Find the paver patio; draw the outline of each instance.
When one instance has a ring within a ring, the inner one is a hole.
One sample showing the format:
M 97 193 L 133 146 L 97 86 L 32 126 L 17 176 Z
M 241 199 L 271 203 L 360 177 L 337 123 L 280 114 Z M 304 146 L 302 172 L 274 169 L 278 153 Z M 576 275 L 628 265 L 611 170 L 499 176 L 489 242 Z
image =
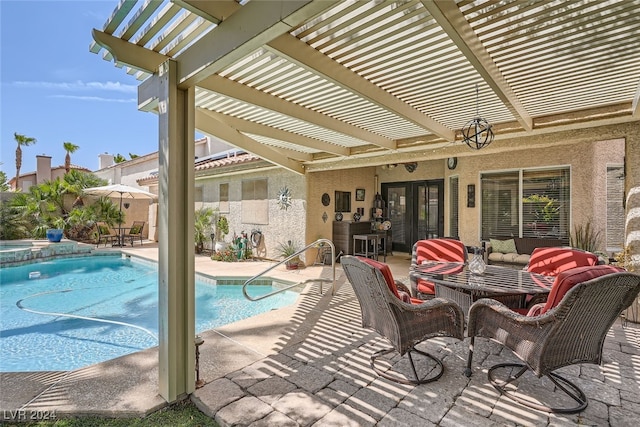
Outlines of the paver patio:
M 510 352 L 484 339 L 476 340 L 473 377 L 463 376 L 469 340 L 433 339 L 419 346 L 443 358 L 446 371 L 437 382 L 418 386 L 402 385 L 379 378 L 368 365 L 371 352 L 388 345 L 378 335 L 360 328 L 360 310 L 353 291 L 338 267 L 338 291 L 333 297 L 327 284 L 323 285 L 324 295 L 319 294 L 319 283 L 309 284 L 295 305 L 203 333 L 200 361 L 200 376 L 207 383 L 190 397 L 201 410 L 222 425 L 281 426 L 429 426 L 578 425 L 619 426 L 636 425 L 640 415 L 640 328 L 638 324 L 617 322 L 606 339 L 603 366 L 575 365 L 564 369 L 564 374 L 582 387 L 589 399 L 589 406 L 583 413 L 571 415 L 549 414 L 527 409 L 499 395 L 487 380 L 486 371 L 492 364 L 514 359 Z M 57 416 L 97 414 L 108 416 L 143 416 L 163 406 L 157 387 L 157 352 L 154 348 L 71 372 L 33 373 L 3 373 L 0 405 L 6 421 L 13 410 L 56 411 Z M 230 264 L 213 262 L 205 257 L 196 257 L 196 270 L 209 274 L 228 275 L 238 271 L 244 276 L 261 267 L 260 263 Z M 387 258 L 396 278 L 406 278 L 409 262 L 406 253 Z M 275 274 L 296 274 L 301 279 L 309 277 L 331 277 L 330 267 L 316 266 L 293 273 L 277 270 Z M 157 252 L 152 244 L 126 251 L 150 258 Z

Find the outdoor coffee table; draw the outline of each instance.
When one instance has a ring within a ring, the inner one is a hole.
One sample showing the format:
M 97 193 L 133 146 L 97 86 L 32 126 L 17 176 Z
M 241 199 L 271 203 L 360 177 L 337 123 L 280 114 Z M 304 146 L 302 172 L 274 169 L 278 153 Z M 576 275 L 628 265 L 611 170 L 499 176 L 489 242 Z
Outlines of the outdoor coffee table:
M 428 262 L 412 268 L 422 277 L 435 284 L 436 297 L 442 297 L 454 301 L 460 305 L 466 314 L 471 304 L 479 298 L 493 298 L 503 302 L 512 308 L 524 308 L 526 303 L 526 295 L 541 296 L 548 295 L 554 281 L 554 277 L 540 275 L 523 270 L 487 265 L 484 274 L 475 274 L 470 272 L 466 264 L 449 262 Z

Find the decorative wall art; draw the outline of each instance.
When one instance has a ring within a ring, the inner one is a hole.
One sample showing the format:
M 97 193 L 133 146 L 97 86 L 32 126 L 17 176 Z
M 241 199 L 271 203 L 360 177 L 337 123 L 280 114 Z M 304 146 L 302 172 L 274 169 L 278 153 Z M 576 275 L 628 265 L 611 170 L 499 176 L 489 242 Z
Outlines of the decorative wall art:
M 475 184 L 469 184 L 467 188 L 467 207 L 471 208 L 475 207 Z
M 417 162 L 411 162 L 409 163 L 405 163 L 405 165 L 404 165 L 407 172 L 412 173 L 416 170 L 418 165 Z
M 330 203 L 330 196 L 328 193 L 324 193 L 321 198 L 321 199 L 323 206 L 328 206 Z
M 365 199 L 365 189 L 356 189 L 355 198 L 356 201 L 364 201 Z
M 290 190 L 285 186 L 279 190 L 277 204 L 278 202 L 278 204 L 282 210 L 287 210 L 292 204 L 292 198 Z
M 351 212 L 351 192 L 339 191 L 335 191 L 334 199 L 335 205 L 335 212 Z

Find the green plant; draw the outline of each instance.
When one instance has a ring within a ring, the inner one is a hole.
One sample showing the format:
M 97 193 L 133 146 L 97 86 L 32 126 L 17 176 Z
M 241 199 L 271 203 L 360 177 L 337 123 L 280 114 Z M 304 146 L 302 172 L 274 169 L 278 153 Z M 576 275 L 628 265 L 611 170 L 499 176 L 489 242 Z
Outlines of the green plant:
M 216 238 L 220 241 L 224 241 L 224 237 L 229 233 L 229 227 L 227 218 L 223 215 L 218 215 L 218 217 L 216 221 L 216 232 L 215 230 Z
M 573 231 L 570 235 L 570 247 L 576 248 L 591 252 L 596 252 L 598 249 L 600 241 L 600 231 L 597 231 L 592 228 L 591 221 L 587 221 L 584 225 L 575 225 Z
M 288 257 L 293 255 L 294 254 L 299 250 L 296 242 L 289 239 L 286 243 L 282 242 L 278 245 L 277 249 L 279 253 L 282 258 L 288 258 Z
M 291 257 L 293 258 L 286 260 L 285 264 L 288 269 L 297 269 L 301 262 L 300 258 L 298 256 L 294 256 L 300 249 L 296 241 L 288 240 L 286 243 L 282 242 L 276 247 L 279 252 L 280 257 L 286 259 Z
M 204 248 L 204 243 L 208 238 L 208 236 L 212 227 L 213 219 L 214 212 L 212 208 L 201 208 L 195 211 L 195 216 L 194 225 L 195 229 L 194 236 L 196 252 L 201 254 Z
M 3 236 L 14 238 L 30 238 L 41 239 L 45 237 L 47 229 L 54 228 L 64 229 L 67 237 L 73 237 L 77 240 L 91 240 L 91 232 L 96 221 L 104 221 L 112 225 L 117 222 L 122 221 L 124 213 L 107 198 L 102 198 L 92 205 L 86 206 L 81 200 L 82 190 L 87 187 L 103 185 L 107 182 L 91 174 L 72 170 L 61 179 L 59 178 L 29 187 L 28 191 L 15 193 L 11 199 L 6 202 L 1 219 L 0 226 L 3 230 Z
M 553 225 L 558 219 L 561 206 L 558 205 L 558 200 L 549 197 L 545 195 L 533 194 L 522 199 L 523 203 L 527 204 L 531 204 L 534 208 L 533 214 L 535 221 Z

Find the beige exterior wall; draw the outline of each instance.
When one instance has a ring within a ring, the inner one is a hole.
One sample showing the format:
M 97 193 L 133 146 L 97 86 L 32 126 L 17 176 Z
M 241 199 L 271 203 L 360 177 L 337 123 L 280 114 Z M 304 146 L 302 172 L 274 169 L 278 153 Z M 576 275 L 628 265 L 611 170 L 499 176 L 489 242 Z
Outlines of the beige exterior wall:
M 360 221 L 370 221 L 370 209 L 373 205 L 376 192 L 380 189 L 375 187 L 376 181 L 376 167 L 357 168 L 307 173 L 306 177 L 307 195 L 308 193 L 306 219 L 307 224 L 306 235 L 306 242 L 310 243 L 321 238 L 332 240 L 333 224 L 335 217 L 335 191 L 351 192 L 351 213 L 343 213 L 343 221 L 352 221 L 353 215 L 359 207 L 364 209 L 364 215 Z M 365 201 L 355 201 L 355 195 L 356 189 L 365 189 Z M 322 196 L 325 192 L 330 195 L 330 202 L 328 206 L 322 205 Z M 309 251 L 308 258 L 315 258 L 315 251 Z M 327 220 L 322 220 L 325 212 Z
M 230 242 L 234 234 L 240 235 L 243 231 L 250 235 L 252 230 L 256 229 L 262 231 L 264 247 L 253 249 L 254 255 L 274 259 L 279 259 L 278 245 L 289 240 L 296 241 L 301 249 L 305 243 L 306 227 L 305 217 L 308 213 L 305 180 L 303 176 L 278 168 L 271 168 L 264 170 L 250 171 L 236 175 L 200 178 L 196 179 L 196 187 L 202 187 L 202 202 L 196 205 L 196 209 L 203 206 L 218 209 L 220 205 L 219 200 L 219 186 L 223 183 L 229 183 L 229 211 L 220 213 L 226 216 L 229 222 L 229 235 L 225 237 L 225 242 Z M 242 180 L 267 179 L 268 183 L 268 219 L 266 224 L 242 223 Z M 281 209 L 277 199 L 281 189 L 287 187 L 292 195 L 292 205 L 287 209 Z
M 374 196 L 382 183 L 440 179 L 444 179 L 445 189 L 445 236 L 449 229 L 449 198 L 448 185 L 450 176 L 459 176 L 459 236 L 467 245 L 480 245 L 480 174 L 484 172 L 569 166 L 571 171 L 572 203 L 571 210 L 572 226 L 592 221 L 592 227 L 603 232 L 602 250 L 606 250 L 604 237 L 606 228 L 606 166 L 624 164 L 625 138 L 619 138 L 595 141 L 574 140 L 564 141 L 559 145 L 548 142 L 550 136 L 546 135 L 533 142 L 529 138 L 532 148 L 515 151 L 502 151 L 497 155 L 493 153 L 474 152 L 471 156 L 458 157 L 457 167 L 453 170 L 446 168 L 446 159 L 419 161 L 415 172 L 409 173 L 402 164 L 390 169 L 387 165 L 308 173 L 308 191 L 307 242 L 323 237 L 331 239 L 334 216 L 333 194 L 335 190 L 352 191 L 352 213 L 343 215 L 345 221 L 350 220 L 357 207 L 365 207 L 364 221 L 368 221 Z M 473 209 L 466 206 L 468 184 L 476 184 L 476 205 Z M 364 202 L 355 202 L 355 188 L 366 188 L 366 198 Z M 331 204 L 325 208 L 321 202 L 321 196 L 325 191 L 331 196 Z M 501 145 L 513 145 L 516 141 L 503 141 Z M 329 219 L 323 223 L 322 216 L 326 211 Z

